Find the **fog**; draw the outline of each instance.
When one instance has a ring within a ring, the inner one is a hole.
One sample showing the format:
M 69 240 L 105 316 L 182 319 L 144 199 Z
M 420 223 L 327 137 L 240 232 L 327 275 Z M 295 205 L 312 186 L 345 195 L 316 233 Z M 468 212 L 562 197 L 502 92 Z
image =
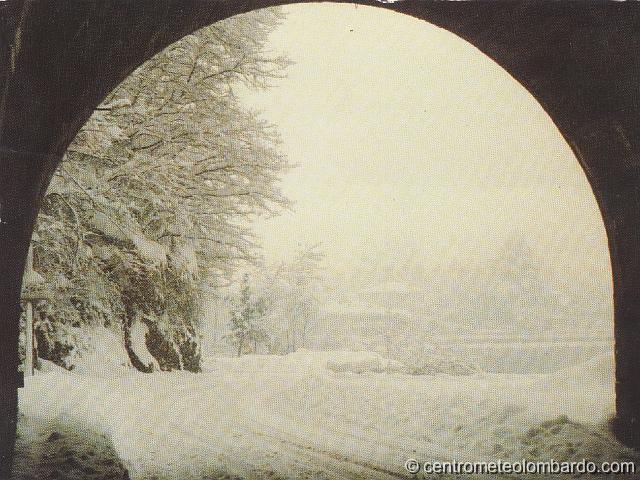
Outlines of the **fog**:
M 605 230 L 595 198 L 575 156 L 548 115 L 530 93 L 497 64 L 468 43 L 449 32 L 410 17 L 370 7 L 321 4 L 311 8 L 299 5 L 287 7 L 288 18 L 271 36 L 271 49 L 285 53 L 295 62 L 286 78 L 267 91 L 245 94 L 245 100 L 277 126 L 283 137 L 283 149 L 298 166 L 283 178 L 283 191 L 295 202 L 292 211 L 256 223 L 267 259 L 282 260 L 302 245 L 322 243 L 328 271 L 345 288 L 374 287 L 380 283 L 397 281 L 417 289 L 417 299 L 434 290 L 447 290 L 459 318 L 482 308 L 495 311 L 473 315 L 473 329 L 492 328 L 505 322 L 494 314 L 509 307 L 512 315 L 538 330 L 536 318 L 545 318 L 548 329 L 601 338 L 610 337 L 612 312 L 611 273 Z M 498 294 L 499 288 L 509 289 L 513 282 L 530 284 L 524 300 Z M 566 311 L 558 313 L 535 288 L 548 288 Z

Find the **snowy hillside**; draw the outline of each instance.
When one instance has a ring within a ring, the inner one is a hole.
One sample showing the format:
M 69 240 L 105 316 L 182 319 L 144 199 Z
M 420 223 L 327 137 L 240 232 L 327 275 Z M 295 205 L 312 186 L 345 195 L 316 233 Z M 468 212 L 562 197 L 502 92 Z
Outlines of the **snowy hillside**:
M 122 369 L 110 376 L 92 377 L 55 368 L 28 379 L 20 395 L 20 434 L 15 479 L 54 478 L 124 478 L 124 467 L 131 479 L 292 478 L 344 478 L 381 479 L 402 477 L 405 459 L 501 459 L 544 456 L 547 448 L 556 448 L 554 458 L 614 459 L 629 456 L 602 427 L 613 411 L 613 381 L 611 357 L 601 356 L 583 365 L 548 375 L 527 376 L 479 374 L 455 377 L 443 374 L 418 376 L 395 373 L 398 365 L 370 352 L 301 352 L 283 356 L 246 356 L 239 358 L 206 358 L 202 375 L 185 372 L 142 374 Z

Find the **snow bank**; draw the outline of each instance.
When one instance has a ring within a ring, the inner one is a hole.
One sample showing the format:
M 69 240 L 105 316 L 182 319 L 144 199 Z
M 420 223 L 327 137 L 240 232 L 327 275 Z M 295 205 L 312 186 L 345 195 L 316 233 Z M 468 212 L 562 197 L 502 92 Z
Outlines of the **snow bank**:
M 300 349 L 285 356 L 273 355 L 251 355 L 238 358 L 224 357 L 210 357 L 203 359 L 203 370 L 210 371 L 226 365 L 232 367 L 239 365 L 250 365 L 261 370 L 273 368 L 285 368 L 291 371 L 304 372 L 310 372 L 327 371 L 339 373 L 410 373 L 409 368 L 400 362 L 386 358 L 376 352 L 358 351 L 312 351 L 304 349 Z
M 86 331 L 87 341 L 87 348 L 79 353 L 71 360 L 70 367 L 79 373 L 102 376 L 107 375 L 111 375 L 120 370 L 130 368 L 130 363 L 129 358 L 123 345 L 122 335 L 106 328 L 100 327 Z
M 615 364 L 613 352 L 597 356 L 579 365 L 566 368 L 552 374 L 539 376 L 534 385 L 547 394 L 546 401 L 537 406 L 540 415 L 548 417 L 567 415 L 573 420 L 581 422 L 592 422 L 594 418 L 600 421 L 604 421 L 615 413 Z M 601 412 L 608 412 L 608 415 L 597 415 Z M 576 397 L 580 401 L 573 401 Z
M 66 369 L 48 360 L 38 359 L 38 371 L 44 373 L 61 373 L 66 371 Z
M 38 480 L 42 479 L 69 480 L 129 480 L 127 472 L 108 438 L 100 431 L 88 430 L 77 425 L 69 425 L 62 422 L 41 422 L 34 418 L 21 415 L 19 422 L 20 426 L 16 449 L 18 453 L 14 463 L 14 474 L 11 480 Z
M 409 369 L 403 363 L 385 358 L 378 354 L 369 352 L 340 352 L 340 355 L 336 355 L 326 360 L 326 368 L 332 371 L 337 372 L 364 373 L 368 372 L 377 373 L 409 373 Z

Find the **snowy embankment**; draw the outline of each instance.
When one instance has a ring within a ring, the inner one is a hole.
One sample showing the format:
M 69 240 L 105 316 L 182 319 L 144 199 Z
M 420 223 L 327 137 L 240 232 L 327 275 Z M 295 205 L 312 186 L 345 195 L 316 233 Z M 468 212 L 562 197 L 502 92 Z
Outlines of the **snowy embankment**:
M 76 468 L 99 469 L 96 450 L 118 458 L 132 479 L 274 478 L 402 478 L 406 458 L 452 460 L 535 457 L 613 459 L 628 455 L 601 427 L 613 410 L 613 382 L 610 357 L 595 358 L 586 364 L 549 375 L 532 376 L 488 374 L 462 376 L 436 375 L 414 376 L 396 372 L 398 366 L 373 354 L 346 352 L 299 352 L 285 356 L 247 356 L 240 358 L 207 358 L 202 375 L 182 372 L 139 374 L 123 368 L 116 374 L 86 375 L 56 369 L 30 377 L 20 395 L 21 420 L 16 479 L 45 478 L 37 468 L 52 468 L 55 462 L 69 461 Z M 68 460 L 81 450 L 74 447 L 46 462 L 31 457 L 55 449 L 60 436 L 73 435 L 74 430 L 99 446 L 90 454 Z M 127 478 L 123 473 L 95 477 L 62 467 L 54 478 Z M 118 471 L 113 462 L 104 464 Z

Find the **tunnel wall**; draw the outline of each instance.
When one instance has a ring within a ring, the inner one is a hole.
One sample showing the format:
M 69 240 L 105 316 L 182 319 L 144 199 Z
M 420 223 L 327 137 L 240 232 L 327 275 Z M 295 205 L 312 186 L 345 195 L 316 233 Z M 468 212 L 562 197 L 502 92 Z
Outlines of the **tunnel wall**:
M 585 171 L 600 207 L 609 239 L 614 285 L 617 417 L 614 424 L 617 435 L 627 444 L 640 448 L 640 245 L 640 4 L 631 3 L 525 2 L 493 3 L 406 1 L 386 4 L 366 0 L 355 2 L 398 11 L 430 22 L 464 38 L 502 66 L 540 102 L 568 141 Z M 101 100 L 135 68 L 169 44 L 199 28 L 229 16 L 265 6 L 299 2 L 260 0 L 135 0 L 36 1 L 12 0 L 0 3 L 0 435 L 0 478 L 5 476 L 10 463 L 15 432 L 17 349 L 20 283 L 29 241 L 42 195 L 67 146 Z

